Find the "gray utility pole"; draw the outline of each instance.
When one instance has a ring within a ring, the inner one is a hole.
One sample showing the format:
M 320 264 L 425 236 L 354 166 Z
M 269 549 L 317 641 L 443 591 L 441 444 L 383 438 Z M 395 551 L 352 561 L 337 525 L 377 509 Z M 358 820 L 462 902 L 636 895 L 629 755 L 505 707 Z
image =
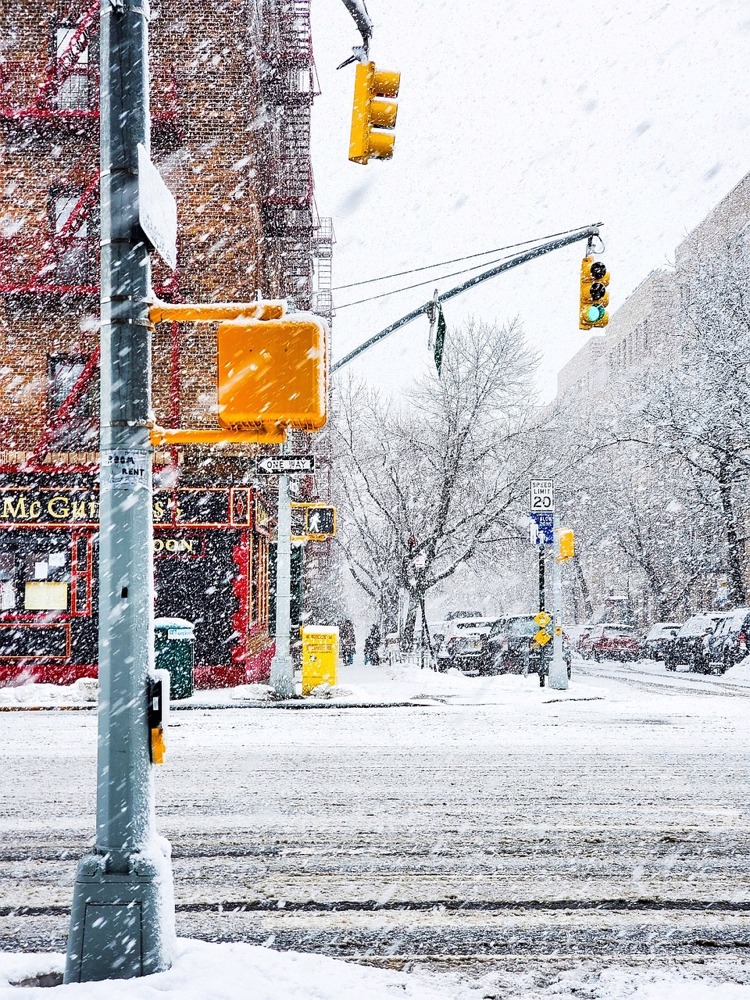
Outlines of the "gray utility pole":
M 151 287 L 149 254 L 139 224 L 138 143 L 149 150 L 147 0 L 103 0 L 101 11 L 101 401 L 99 669 L 100 687 L 98 725 L 97 822 L 95 848 L 79 864 L 75 883 L 65 976 L 66 982 L 129 978 L 155 973 L 170 967 L 174 952 L 174 910 L 170 862 L 155 831 L 148 712 L 149 682 L 153 661 L 152 471 L 149 437 L 151 337 L 147 311 Z
M 279 477 L 278 487 L 276 589 L 275 653 L 271 665 L 270 683 L 279 698 L 291 698 L 294 694 L 294 666 L 290 653 L 291 609 L 291 503 L 289 487 L 289 475 L 285 473 Z M 287 449 L 282 447 L 281 454 Z

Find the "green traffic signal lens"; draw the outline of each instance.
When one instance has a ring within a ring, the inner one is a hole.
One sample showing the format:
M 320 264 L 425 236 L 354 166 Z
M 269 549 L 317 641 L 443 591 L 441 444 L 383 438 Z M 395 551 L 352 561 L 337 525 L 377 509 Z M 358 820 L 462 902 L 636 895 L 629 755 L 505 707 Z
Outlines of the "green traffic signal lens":
M 605 310 L 602 306 L 591 305 L 587 311 L 586 316 L 588 322 L 593 323 L 597 322 L 604 316 Z

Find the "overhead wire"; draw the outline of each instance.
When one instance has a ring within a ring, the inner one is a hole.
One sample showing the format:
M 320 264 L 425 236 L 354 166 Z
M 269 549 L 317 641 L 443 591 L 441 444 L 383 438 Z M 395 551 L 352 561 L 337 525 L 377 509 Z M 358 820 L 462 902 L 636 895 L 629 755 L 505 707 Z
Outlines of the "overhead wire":
M 530 245 L 576 232 L 575 228 L 541 237 L 511 244 L 435 263 L 363 280 L 333 287 L 332 292 L 340 291 L 350 288 L 420 272 L 489 255 Z M 455 274 L 465 273 L 463 271 L 459 271 Z M 504 257 L 498 259 L 508 259 Z M 475 268 L 466 268 L 470 270 Z
M 415 283 L 361 299 L 335 306 L 337 312 L 343 309 L 353 306 L 373 301 L 438 282 L 487 267 L 493 266 L 503 260 L 511 259 L 517 254 L 510 254 L 449 273 L 434 277 Z

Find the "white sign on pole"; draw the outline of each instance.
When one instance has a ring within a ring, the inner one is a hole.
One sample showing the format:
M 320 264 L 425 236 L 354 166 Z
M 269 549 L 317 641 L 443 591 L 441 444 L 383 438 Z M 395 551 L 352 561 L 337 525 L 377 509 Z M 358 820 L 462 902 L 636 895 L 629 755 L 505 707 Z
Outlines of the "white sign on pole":
M 532 479 L 530 482 L 530 510 L 532 513 L 537 512 L 554 512 L 554 481 L 551 479 Z
M 145 147 L 138 143 L 138 199 L 139 223 L 147 239 L 169 267 L 174 270 L 177 265 L 177 209 L 175 200 L 157 169 L 151 161 Z
M 264 456 L 256 458 L 256 472 L 268 475 L 279 475 L 291 473 L 315 473 L 315 457 L 311 455 L 294 456 L 290 455 L 280 455 L 278 456 Z

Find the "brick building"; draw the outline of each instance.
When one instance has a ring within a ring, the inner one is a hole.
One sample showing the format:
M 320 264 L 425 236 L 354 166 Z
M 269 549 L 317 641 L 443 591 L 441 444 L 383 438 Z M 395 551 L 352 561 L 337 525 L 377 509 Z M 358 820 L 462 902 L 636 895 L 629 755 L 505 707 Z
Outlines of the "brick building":
M 96 671 L 96 605 L 98 394 L 99 0 L 22 0 L 0 14 L 0 432 L 0 683 L 28 676 L 63 681 Z M 150 26 L 151 155 L 178 202 L 178 267 L 173 273 L 154 256 L 154 292 L 166 301 L 250 300 L 256 296 L 290 298 L 298 308 L 331 311 L 326 287 L 313 294 L 316 252 L 323 260 L 318 273 L 329 276 L 331 229 L 315 216 L 309 148 L 310 108 L 315 88 L 308 0 L 222 0 L 189 8 L 164 0 L 152 5 Z M 250 448 L 234 446 L 218 453 L 191 446 L 157 452 L 154 461 L 156 615 L 185 617 L 196 623 L 198 683 L 240 683 L 266 675 L 272 650 L 269 635 L 269 555 L 274 497 L 265 495 L 253 479 Z M 215 339 L 211 327 L 160 323 L 153 338 L 153 397 L 156 420 L 163 426 L 210 426 L 215 398 Z

